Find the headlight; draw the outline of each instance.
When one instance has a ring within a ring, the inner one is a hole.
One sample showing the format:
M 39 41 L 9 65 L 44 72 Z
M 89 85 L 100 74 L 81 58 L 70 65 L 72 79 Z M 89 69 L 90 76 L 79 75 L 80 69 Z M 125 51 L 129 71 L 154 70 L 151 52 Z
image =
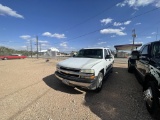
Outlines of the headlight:
M 94 75 L 94 70 L 92 69 L 81 69 L 81 71 L 79 72 L 84 73 L 93 73 Z
M 92 69 L 81 69 L 81 71 L 79 71 L 83 74 L 79 77 L 86 79 L 90 79 L 93 80 L 95 77 L 94 73 L 96 72 Z

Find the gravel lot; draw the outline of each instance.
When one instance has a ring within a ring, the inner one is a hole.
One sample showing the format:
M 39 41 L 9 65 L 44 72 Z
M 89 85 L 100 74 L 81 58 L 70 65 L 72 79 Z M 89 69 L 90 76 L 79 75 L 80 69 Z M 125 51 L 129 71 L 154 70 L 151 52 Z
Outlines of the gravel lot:
M 63 84 L 55 78 L 54 74 L 55 68 L 55 64 L 59 61 L 53 60 L 47 62 L 43 59 L 26 59 L 22 60 L 12 60 L 0 61 L 0 119 L 3 120 L 152 120 L 152 119 L 146 109 L 142 95 L 142 88 L 133 74 L 129 74 L 127 71 L 127 59 L 115 59 L 114 69 L 110 76 L 105 79 L 104 85 L 102 91 L 98 94 L 93 92 L 67 86 Z

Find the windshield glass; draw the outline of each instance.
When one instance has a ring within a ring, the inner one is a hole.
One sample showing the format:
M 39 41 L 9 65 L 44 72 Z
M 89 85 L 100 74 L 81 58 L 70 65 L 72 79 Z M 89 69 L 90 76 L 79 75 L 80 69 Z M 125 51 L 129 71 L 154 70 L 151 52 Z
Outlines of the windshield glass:
M 80 50 L 76 57 L 81 57 L 94 58 L 102 59 L 103 57 L 103 53 L 102 49 L 83 49 L 81 50 Z
M 154 44 L 153 47 L 153 51 L 152 52 L 154 57 L 159 58 L 160 58 L 160 42 L 158 42 Z

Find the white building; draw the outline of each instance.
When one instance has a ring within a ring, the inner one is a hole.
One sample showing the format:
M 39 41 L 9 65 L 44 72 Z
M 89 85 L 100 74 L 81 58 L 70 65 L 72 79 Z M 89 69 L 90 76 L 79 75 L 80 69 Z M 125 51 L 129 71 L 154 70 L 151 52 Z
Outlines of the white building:
M 60 51 L 56 48 L 52 47 L 47 50 L 49 51 L 58 52 Z
M 45 51 L 43 55 L 45 56 L 43 57 L 51 58 L 52 57 L 56 57 L 57 55 L 58 52 L 59 54 L 59 50 L 56 48 L 53 47 L 49 48 L 49 49 Z

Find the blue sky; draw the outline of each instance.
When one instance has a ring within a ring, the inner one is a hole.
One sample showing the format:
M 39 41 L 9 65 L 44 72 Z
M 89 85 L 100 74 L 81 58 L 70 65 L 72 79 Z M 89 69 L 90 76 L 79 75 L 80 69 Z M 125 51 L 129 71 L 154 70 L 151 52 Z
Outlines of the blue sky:
M 0 46 L 4 46 L 20 50 L 23 50 L 30 49 L 30 40 L 32 40 L 33 48 L 36 51 L 35 39 L 38 35 L 38 39 L 41 44 L 41 49 L 47 49 L 51 47 L 55 47 L 62 51 L 67 51 L 78 50 L 85 47 L 109 47 L 114 51 L 114 45 L 128 44 L 132 42 L 132 30 L 135 29 L 137 36 L 135 40 L 136 43 L 146 43 L 160 38 L 160 8 L 160 0 L 0 0 Z

